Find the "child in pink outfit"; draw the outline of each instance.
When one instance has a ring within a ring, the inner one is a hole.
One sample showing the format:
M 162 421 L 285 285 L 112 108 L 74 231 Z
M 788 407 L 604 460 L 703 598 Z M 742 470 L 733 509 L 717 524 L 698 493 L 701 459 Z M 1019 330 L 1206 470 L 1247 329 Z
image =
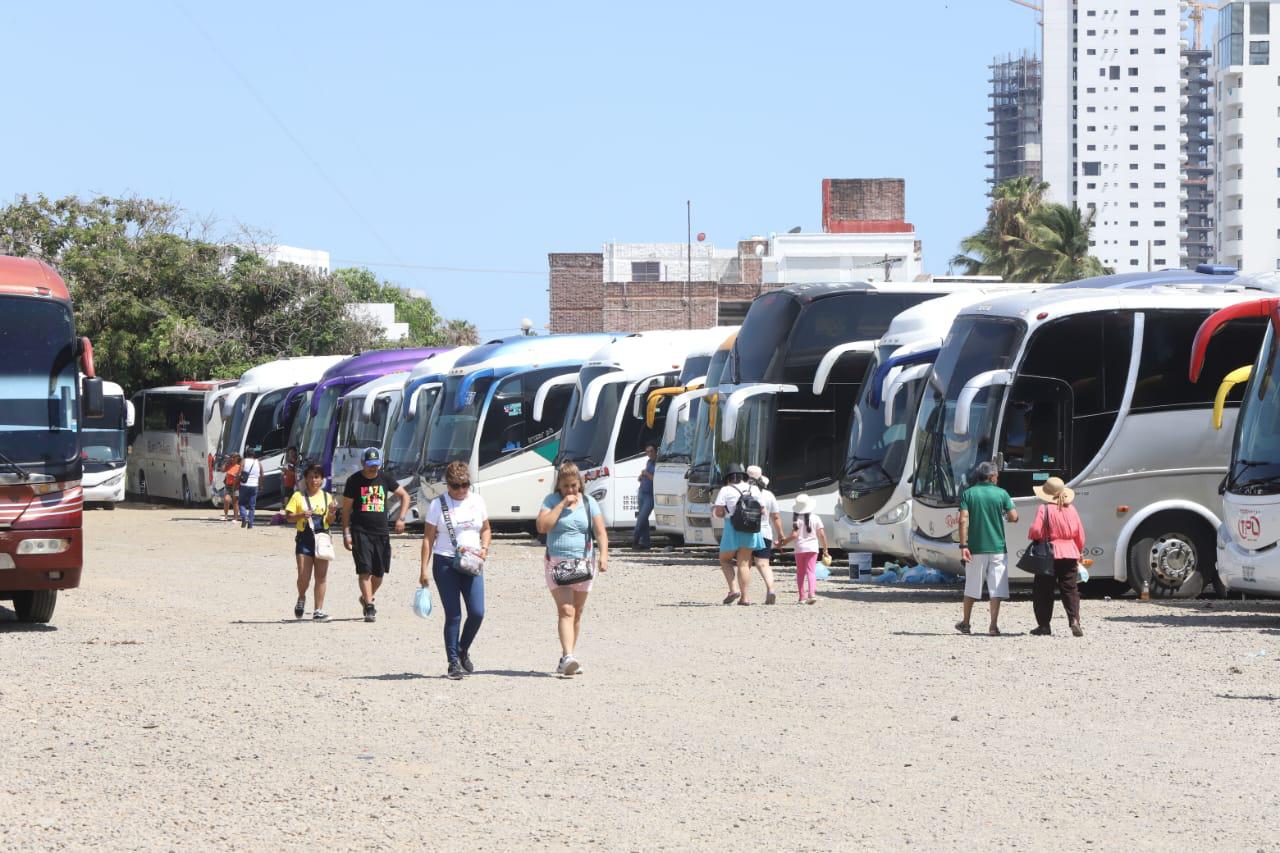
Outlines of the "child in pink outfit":
M 823 522 L 817 514 L 813 513 L 814 501 L 806 495 L 800 495 L 796 501 L 793 513 L 793 529 L 787 541 L 795 543 L 796 571 L 799 603 L 816 604 L 816 564 L 820 549 L 825 556 L 828 552 Z

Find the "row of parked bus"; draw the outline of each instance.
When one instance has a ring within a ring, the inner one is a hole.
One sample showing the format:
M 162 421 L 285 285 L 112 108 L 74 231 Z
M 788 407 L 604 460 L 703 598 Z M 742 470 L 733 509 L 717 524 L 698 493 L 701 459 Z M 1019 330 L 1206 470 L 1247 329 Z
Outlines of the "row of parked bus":
M 197 382 L 135 395 L 128 480 L 131 492 L 194 502 L 217 498 L 221 461 L 251 447 L 263 465 L 262 495 L 278 494 L 281 467 L 290 446 L 338 484 L 357 469 L 362 448 L 382 446 L 387 468 L 413 495 L 412 522 L 442 490 L 443 467 L 455 458 L 470 461 L 497 528 L 528 529 L 561 461 L 578 463 L 611 528 L 633 525 L 645 443 L 659 444 L 653 521 L 656 531 L 697 546 L 717 542 L 710 504 L 729 463 L 762 466 L 786 516 L 801 492 L 813 497 L 835 545 L 959 572 L 958 503 L 978 463 L 995 460 L 1017 505 L 1033 503 L 1033 487 L 1056 475 L 1074 487 L 1089 536 L 1091 573 L 1156 596 L 1195 595 L 1218 564 L 1231 588 L 1280 593 L 1280 564 L 1268 581 L 1257 555 L 1280 540 L 1280 510 L 1266 510 L 1270 482 L 1280 483 L 1278 424 L 1268 412 L 1277 307 L 1275 279 L 1206 268 L 1113 276 L 1058 285 L 948 283 L 792 285 L 757 297 L 739 329 L 513 337 L 471 348 L 379 351 L 348 357 L 288 359 L 254 368 L 235 382 Z M 1229 432 L 1244 395 L 1251 395 L 1233 453 Z M 1229 321 L 1233 331 L 1209 342 L 1210 333 Z M 1228 529 L 1219 523 L 1226 490 Z

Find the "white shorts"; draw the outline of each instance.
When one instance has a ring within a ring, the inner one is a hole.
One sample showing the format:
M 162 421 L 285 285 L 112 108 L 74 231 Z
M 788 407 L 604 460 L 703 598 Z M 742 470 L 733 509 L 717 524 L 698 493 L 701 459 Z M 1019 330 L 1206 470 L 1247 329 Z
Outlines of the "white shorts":
M 995 554 L 972 554 L 972 560 L 966 565 L 964 597 L 975 599 L 981 599 L 985 580 L 991 599 L 1009 599 L 1008 575 L 1006 553 Z

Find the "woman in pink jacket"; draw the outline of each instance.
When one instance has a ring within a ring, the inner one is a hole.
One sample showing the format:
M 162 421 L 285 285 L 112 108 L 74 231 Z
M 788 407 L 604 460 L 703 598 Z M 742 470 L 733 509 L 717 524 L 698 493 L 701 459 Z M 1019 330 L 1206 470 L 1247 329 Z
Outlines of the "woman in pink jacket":
M 1042 486 L 1034 487 L 1035 494 L 1043 503 L 1038 509 L 1028 534 L 1031 541 L 1050 540 L 1054 558 L 1054 576 L 1036 574 L 1033 586 L 1033 607 L 1037 625 L 1030 633 L 1034 635 L 1049 635 L 1054 603 L 1054 587 L 1059 588 L 1072 634 L 1077 637 L 1084 635 L 1080 623 L 1080 600 L 1078 588 L 1078 566 L 1085 543 L 1085 534 L 1079 515 L 1072 505 L 1075 495 L 1060 478 L 1050 477 Z

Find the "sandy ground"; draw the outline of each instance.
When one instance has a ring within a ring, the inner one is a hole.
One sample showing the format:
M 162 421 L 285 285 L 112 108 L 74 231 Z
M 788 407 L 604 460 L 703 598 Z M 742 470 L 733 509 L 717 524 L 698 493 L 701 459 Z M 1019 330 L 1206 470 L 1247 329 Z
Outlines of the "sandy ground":
M 1004 638 L 954 635 L 959 593 L 825 582 L 817 607 L 796 606 L 792 573 L 779 573 L 782 604 L 749 608 L 720 606 L 722 580 L 706 558 L 686 552 L 622 556 L 592 594 L 579 653 L 586 672 L 572 680 L 557 678 L 554 611 L 530 540 L 502 539 L 488 574 L 488 617 L 472 654 L 480 671 L 460 684 L 444 680 L 439 610 L 425 623 L 409 611 L 417 573 L 417 541 L 400 537 L 376 625 L 360 622 L 354 574 L 343 560 L 331 580 L 329 625 L 294 621 L 291 532 L 224 526 L 205 510 L 130 507 L 88 513 L 85 585 L 63 596 L 49 628 L 29 630 L 0 608 L 1 720 L 0 843 L 9 848 L 515 848 L 546 847 L 774 849 L 1275 849 L 1280 848 L 1277 719 L 1280 605 L 1267 602 L 1169 604 L 1087 600 L 1084 639 L 1070 638 L 1060 612 L 1055 637 L 1032 637 L 1029 599 L 1007 605 Z

